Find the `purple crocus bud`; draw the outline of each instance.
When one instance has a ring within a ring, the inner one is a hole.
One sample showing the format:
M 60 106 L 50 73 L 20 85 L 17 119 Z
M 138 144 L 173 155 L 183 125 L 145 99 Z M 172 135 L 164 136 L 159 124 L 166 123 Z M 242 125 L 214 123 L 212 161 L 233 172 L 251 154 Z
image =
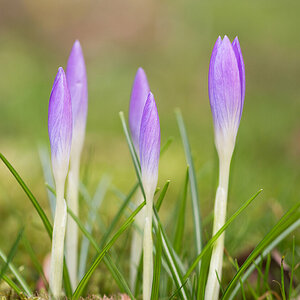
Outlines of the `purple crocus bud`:
M 130 101 L 129 114 L 129 124 L 132 138 L 136 151 L 139 151 L 139 144 L 140 128 L 144 107 L 150 90 L 149 86 L 145 72 L 142 68 L 139 68 L 136 74 L 132 88 Z
M 73 121 L 73 135 L 71 155 L 78 157 L 80 156 L 83 145 L 84 140 L 86 123 L 88 102 L 87 79 L 85 63 L 80 42 L 76 40 L 71 51 L 68 61 L 67 65 L 66 74 L 67 82 L 70 92 L 72 105 Z
M 237 36 L 232 44 L 226 35 L 223 40 L 219 37 L 216 42 L 212 53 L 209 70 L 208 82 L 210 103 L 213 116 L 215 132 L 215 141 L 217 150 L 220 155 L 226 155 L 233 151 L 234 146 L 237 133 L 242 113 L 245 94 L 245 72 L 243 59 L 238 39 Z
M 69 160 L 72 138 L 72 109 L 69 89 L 68 88 L 65 74 L 63 68 L 60 67 L 56 76 L 50 96 L 48 112 L 48 129 L 51 151 L 51 157 L 53 173 L 56 184 L 64 182 L 68 172 Z
M 157 184 L 158 176 L 158 167 L 160 152 L 160 126 L 158 113 L 154 97 L 151 91 L 148 95 L 143 112 L 142 117 L 140 129 L 139 147 L 142 178 L 145 191 L 147 196 L 148 193 L 154 193 Z

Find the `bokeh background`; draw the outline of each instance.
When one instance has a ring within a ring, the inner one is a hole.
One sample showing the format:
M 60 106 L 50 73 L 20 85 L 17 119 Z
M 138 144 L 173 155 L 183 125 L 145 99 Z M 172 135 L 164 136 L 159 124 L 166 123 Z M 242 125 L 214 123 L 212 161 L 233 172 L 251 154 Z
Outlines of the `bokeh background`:
M 162 217 L 171 235 L 173 226 L 170 213 L 174 208 L 184 180 L 186 163 L 174 112 L 174 108 L 180 108 L 184 117 L 196 166 L 202 218 L 207 220 L 204 230 L 206 236 L 210 236 L 211 226 L 209 216 L 212 211 L 217 180 L 218 165 L 213 139 L 213 129 L 207 89 L 207 75 L 211 51 L 217 37 L 227 34 L 231 40 L 238 34 L 244 58 L 246 71 L 246 98 L 231 171 L 228 213 L 230 215 L 259 189 L 264 188 L 263 192 L 247 210 L 229 229 L 226 236 L 226 246 L 230 254 L 236 256 L 254 246 L 275 223 L 288 208 L 299 201 L 300 139 L 300 54 L 299 16 L 300 2 L 291 0 L 213 1 L 172 0 L 158 1 L 151 0 L 73 1 L 0 0 L 0 150 L 16 168 L 48 213 L 49 206 L 37 148 L 44 144 L 49 148 L 47 132 L 47 111 L 49 97 L 55 75 L 59 66 L 65 67 L 73 43 L 77 38 L 81 42 L 86 60 L 89 92 L 89 108 L 85 148 L 82 159 L 82 168 L 89 191 L 93 194 L 102 174 L 109 174 L 114 185 L 125 193 L 129 191 L 136 179 L 118 114 L 122 110 L 127 116 L 131 86 L 137 69 L 140 65 L 145 69 L 158 106 L 160 118 L 163 144 L 171 135 L 175 139 L 160 162 L 159 187 L 168 179 L 172 181 L 162 209 Z M 4 165 L 0 163 L 0 248 L 8 252 L 20 227 L 25 225 L 25 232 L 41 262 L 51 245 L 39 219 L 31 204 Z M 121 202 L 109 191 L 100 211 L 104 224 L 108 224 Z M 26 265 L 25 271 L 34 278 L 35 274 L 28 256 L 21 245 L 15 259 L 17 264 Z M 192 211 L 189 205 L 187 216 L 186 244 L 192 243 Z M 288 239 L 279 249 L 285 254 L 289 253 L 292 242 Z M 82 201 L 82 216 L 84 220 L 85 204 Z M 121 241 L 116 247 L 123 248 Z M 299 230 L 296 234 L 299 243 Z

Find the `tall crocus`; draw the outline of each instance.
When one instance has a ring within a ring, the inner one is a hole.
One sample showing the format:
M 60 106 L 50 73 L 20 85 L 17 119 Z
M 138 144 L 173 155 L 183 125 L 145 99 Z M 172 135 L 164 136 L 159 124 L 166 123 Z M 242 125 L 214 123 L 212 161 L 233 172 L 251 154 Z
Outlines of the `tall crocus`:
M 137 71 L 132 88 L 130 100 L 129 115 L 129 122 L 132 139 L 135 147 L 136 152 L 139 153 L 139 145 L 140 131 L 142 116 L 145 104 L 150 90 L 147 78 L 145 72 L 141 67 Z M 142 249 L 142 238 L 141 231 L 134 230 L 132 237 L 131 247 L 130 264 L 130 284 L 132 289 L 134 289 L 135 285 L 136 278 L 138 265 L 140 260 Z M 143 229 L 144 225 L 145 215 L 145 209 L 142 209 L 135 219 L 135 223 L 137 227 Z M 136 196 L 136 202 L 139 206 L 143 201 L 143 196 L 140 189 L 139 189 Z
M 139 147 L 142 181 L 146 198 L 146 213 L 144 227 L 144 232 L 143 247 L 144 251 L 143 262 L 143 300 L 149 300 L 151 297 L 152 280 L 153 270 L 153 257 L 152 253 L 153 249 L 152 232 L 152 218 L 153 200 L 158 178 L 158 167 L 160 152 L 160 128 L 158 112 L 154 98 L 152 93 L 150 92 L 147 99 L 143 112 L 140 129 L 139 142 Z
M 69 89 L 68 88 L 65 74 L 63 69 L 59 68 L 58 72 L 55 79 L 49 101 L 48 118 L 48 129 L 51 151 L 51 157 L 52 167 L 56 188 L 56 204 L 54 220 L 50 273 L 50 291 L 55 299 L 59 298 L 61 294 L 62 282 L 63 260 L 64 250 L 64 240 L 67 216 L 66 205 L 64 198 L 64 190 L 65 182 L 68 171 L 72 139 L 72 109 Z
M 217 189 L 215 203 L 213 233 L 214 234 L 224 225 L 226 217 L 228 187 L 230 164 L 235 145 L 235 142 L 242 113 L 245 94 L 245 72 L 243 58 L 237 36 L 232 44 L 226 35 L 223 40 L 219 37 L 216 42 L 212 53 L 209 70 L 209 75 L 208 82 L 210 103 L 214 122 L 215 139 L 215 143 L 219 158 L 219 185 Z M 224 234 L 222 234 L 216 242 L 213 249 L 205 294 L 205 299 L 210 300 L 218 299 L 219 293 L 219 284 L 216 272 L 221 279 L 224 247 Z
M 73 121 L 73 134 L 70 161 L 70 169 L 68 179 L 67 199 L 69 208 L 71 209 L 76 216 L 78 216 L 78 188 L 79 180 L 80 158 L 84 142 L 88 103 L 87 80 L 85 63 L 80 43 L 76 40 L 71 51 L 67 64 L 66 75 L 68 85 L 71 97 Z M 78 226 L 72 218 L 68 218 L 67 222 L 66 245 L 66 260 L 73 290 L 77 286 L 78 243 Z

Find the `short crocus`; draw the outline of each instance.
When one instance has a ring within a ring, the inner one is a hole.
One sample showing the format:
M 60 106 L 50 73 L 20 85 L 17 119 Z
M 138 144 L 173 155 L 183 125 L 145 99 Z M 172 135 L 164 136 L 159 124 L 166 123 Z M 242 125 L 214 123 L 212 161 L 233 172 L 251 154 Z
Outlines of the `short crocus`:
M 50 281 L 49 285 L 50 289 L 50 296 L 54 296 L 54 299 L 59 299 L 61 295 L 62 287 L 63 255 L 64 253 L 64 242 L 66 222 L 67 217 L 66 204 L 64 198 L 64 189 L 66 177 L 68 172 L 70 151 L 71 151 L 72 133 L 72 109 L 69 89 L 68 88 L 65 74 L 63 69 L 59 68 L 57 75 L 55 79 L 49 101 L 48 118 L 48 128 L 51 150 L 51 157 L 53 173 L 56 187 L 56 204 L 54 220 L 51 257 L 50 276 Z
M 219 185 L 217 189 L 215 202 L 214 215 L 213 235 L 224 225 L 226 218 L 226 212 L 230 164 L 235 145 L 236 136 L 239 126 L 242 113 L 245 94 L 245 71 L 243 59 L 239 43 L 237 36 L 232 44 L 226 35 L 223 40 L 219 37 L 216 42 L 212 53 L 209 70 L 209 95 L 214 124 L 215 136 L 215 143 L 219 158 Z M 205 300 L 217 300 L 219 296 L 219 283 L 218 276 L 221 280 L 224 245 L 224 234 L 222 234 L 216 242 L 213 249 L 205 294 Z
M 153 258 L 152 253 L 153 249 L 152 234 L 152 214 L 153 200 L 158 178 L 158 168 L 160 152 L 160 126 L 158 113 L 155 101 L 152 93 L 150 92 L 147 99 L 143 112 L 140 129 L 139 144 L 139 151 L 143 186 L 146 198 L 146 212 L 144 230 L 144 242 L 143 273 L 143 300 L 149 300 L 151 297 L 152 280 L 153 268 Z
M 67 83 L 70 91 L 72 107 L 73 123 L 73 133 L 70 162 L 70 169 L 68 179 L 67 199 L 69 207 L 76 216 L 78 216 L 78 190 L 79 180 L 80 158 L 84 142 L 87 115 L 88 101 L 87 80 L 85 63 L 81 47 L 80 42 L 76 39 L 70 54 L 67 65 L 66 73 Z M 68 218 L 67 224 L 66 243 L 66 259 L 73 291 L 77 284 L 77 269 L 78 237 L 78 226 L 72 218 Z
M 142 116 L 147 98 L 150 90 L 147 78 L 145 71 L 141 68 L 139 68 L 136 73 L 132 88 L 130 100 L 129 113 L 129 123 L 131 135 L 136 152 L 139 153 L 139 145 L 140 131 Z M 137 270 L 141 255 L 142 251 L 142 237 L 139 230 L 134 230 L 132 237 L 131 247 L 130 262 L 130 284 L 132 289 L 134 289 L 137 274 Z M 145 209 L 142 209 L 135 219 L 135 224 L 137 227 L 142 229 L 144 227 L 145 215 Z M 139 206 L 143 201 L 143 196 L 140 189 L 139 189 L 136 196 L 136 202 Z

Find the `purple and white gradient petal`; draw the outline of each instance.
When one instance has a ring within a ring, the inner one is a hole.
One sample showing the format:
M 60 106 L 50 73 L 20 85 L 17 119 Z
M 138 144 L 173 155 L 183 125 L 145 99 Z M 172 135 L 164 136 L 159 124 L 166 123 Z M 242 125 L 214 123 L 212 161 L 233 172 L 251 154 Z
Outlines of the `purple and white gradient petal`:
M 49 101 L 48 116 L 48 129 L 51 151 L 51 156 L 53 172 L 56 181 L 61 179 L 65 180 L 68 170 L 69 161 L 72 139 L 72 110 L 70 94 L 67 84 L 65 73 L 63 68 L 59 68 L 54 82 Z
M 143 182 L 146 193 L 149 192 L 154 193 L 157 184 L 158 176 L 158 168 L 160 152 L 160 126 L 158 113 L 154 97 L 152 93 L 150 92 L 147 98 L 143 112 L 141 123 L 140 132 L 139 144 L 140 158 L 142 177 Z
M 216 42 L 212 53 L 209 70 L 209 95 L 211 108 L 213 116 L 215 130 L 216 144 L 220 144 L 220 139 L 224 140 L 229 139 L 234 144 L 238 129 L 242 112 L 245 93 L 245 72 L 243 59 L 237 37 L 232 44 L 226 35 L 223 40 L 219 37 Z
M 139 141 L 140 131 L 142 116 L 144 108 L 150 89 L 145 71 L 141 67 L 137 71 L 132 88 L 130 100 L 129 113 L 129 124 L 132 138 L 136 151 L 139 151 Z
M 83 143 L 85 132 L 87 114 L 88 104 L 88 100 L 87 79 L 85 63 L 81 46 L 79 41 L 76 40 L 73 46 L 68 60 L 66 72 L 67 83 L 70 91 L 72 105 L 73 125 L 73 139 L 72 152 L 74 147 L 80 149 L 74 149 L 80 152 L 83 145 Z

